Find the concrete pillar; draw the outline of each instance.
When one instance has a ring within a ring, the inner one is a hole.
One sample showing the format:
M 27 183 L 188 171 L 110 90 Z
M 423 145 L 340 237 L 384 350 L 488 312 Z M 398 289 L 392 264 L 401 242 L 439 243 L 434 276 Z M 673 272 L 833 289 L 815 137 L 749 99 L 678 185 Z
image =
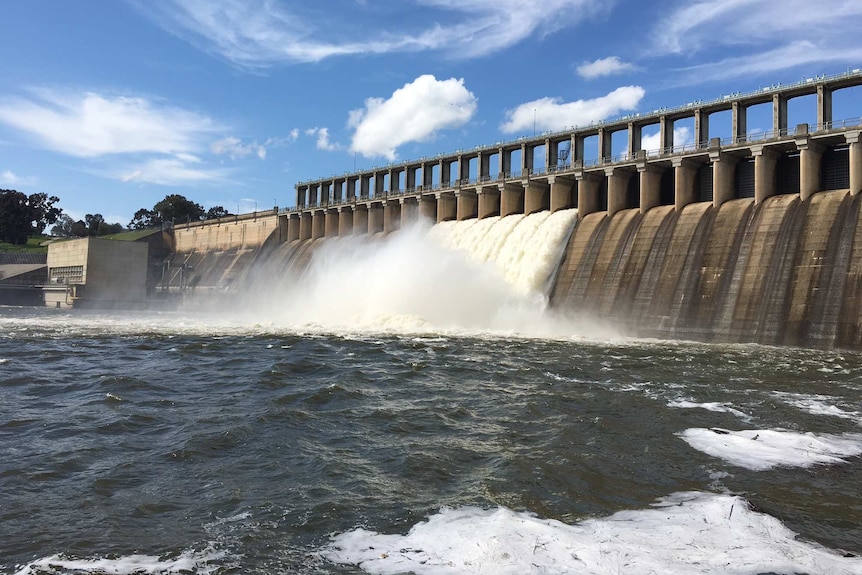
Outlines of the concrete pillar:
M 389 191 L 395 193 L 400 192 L 400 174 L 403 170 L 399 168 L 390 168 L 389 173 Z
M 454 193 L 440 193 L 436 194 L 437 204 L 437 222 L 456 220 L 457 218 L 457 203 Z
M 379 202 L 376 202 L 371 204 L 368 210 L 368 234 L 376 234 L 384 231 L 384 208 L 383 204 Z
M 300 218 L 300 231 L 298 239 L 303 240 L 312 239 L 312 220 L 313 220 L 311 212 L 306 211 L 301 213 Z
M 696 196 L 695 185 L 697 170 L 700 164 L 686 158 L 680 157 L 676 157 L 671 160 L 674 171 L 675 183 L 675 210 L 680 211 L 687 205 L 695 202 L 697 198 Z
M 306 206 L 308 190 L 308 187 L 303 185 L 298 185 L 295 187 L 296 193 L 296 207 L 301 208 Z
M 608 163 L 611 161 L 612 153 L 612 134 L 604 128 L 600 127 L 597 132 L 598 146 L 599 164 Z
M 788 126 L 787 100 L 786 96 L 779 94 L 773 94 L 773 131 L 776 136 L 781 135 L 786 135 Z
M 353 209 L 351 206 L 342 206 L 338 208 L 338 236 L 342 237 L 352 235 L 354 226 Z
M 638 176 L 640 179 L 640 212 L 645 213 L 652 208 L 660 205 L 660 198 L 661 180 L 664 169 L 656 164 L 647 163 L 644 156 L 638 160 L 637 165 Z
M 499 185 L 500 197 L 500 215 L 503 217 L 514 214 L 520 214 L 524 213 L 524 189 L 520 184 L 508 182 Z
M 571 178 L 560 176 L 549 176 L 548 180 L 550 188 L 550 211 L 554 212 L 575 207 L 575 203 L 573 195 L 575 181 Z
M 735 100 L 732 104 L 732 127 L 733 141 L 734 143 L 747 141 L 747 107 L 743 104 Z
M 713 207 L 718 208 L 725 202 L 736 198 L 735 179 L 735 167 L 739 160 L 737 156 L 730 155 L 721 151 L 719 138 L 713 138 L 710 143 L 709 159 L 713 166 Z
M 578 214 L 581 218 L 589 214 L 597 212 L 599 207 L 599 191 L 602 176 L 594 172 L 585 172 L 582 170 L 576 170 L 575 175 L 578 188 Z
M 776 167 L 780 154 L 760 144 L 751 148 L 752 154 L 755 160 L 755 203 L 759 204 L 776 193 Z
M 324 237 L 330 238 L 338 236 L 339 228 L 339 211 L 335 208 L 330 208 L 325 211 L 324 222 Z
M 534 146 L 527 143 L 521 143 L 521 177 L 528 176 L 533 173 L 533 164 Z
M 822 85 L 817 85 L 817 124 L 816 131 L 831 125 L 833 120 L 832 89 Z
M 694 124 L 695 146 L 696 149 L 701 149 L 708 146 L 709 136 L 709 115 L 710 114 L 699 108 L 694 110 Z
M 397 200 L 389 200 L 384 203 L 384 233 L 390 233 L 399 230 L 401 225 L 401 203 Z
M 478 199 L 477 195 L 473 189 L 462 189 L 455 192 L 456 202 L 456 220 L 461 221 L 467 219 L 475 219 L 478 214 Z
M 674 144 L 673 121 L 666 116 L 662 115 L 659 119 L 660 132 L 660 154 L 663 154 L 672 151 Z
M 532 180 L 524 183 L 524 214 L 527 215 L 542 211 L 546 211 L 550 209 L 550 192 L 549 185 L 540 181 Z
M 509 149 L 499 148 L 500 160 L 500 172 L 498 176 L 498 180 L 506 179 L 512 171 L 512 158 L 513 150 Z
M 479 190 L 478 197 L 478 219 L 500 215 L 500 192 L 497 186 L 484 186 Z
M 556 141 L 546 137 L 545 144 L 545 173 L 550 173 L 556 170 L 558 165 L 558 155 L 559 143 Z
M 359 179 L 360 183 L 360 198 L 364 199 L 368 199 L 370 194 L 370 186 L 371 174 L 362 174 Z
M 357 179 L 352 177 L 346 180 L 346 191 L 345 198 L 347 202 L 352 202 L 356 200 L 357 190 Z
M 353 211 L 353 235 L 365 235 L 369 233 L 369 210 L 367 204 L 356 204 Z
M 860 131 L 847 132 L 844 137 L 849 145 L 849 171 L 850 191 L 851 195 L 855 195 L 862 191 L 862 142 L 860 142 Z
M 797 148 L 800 152 L 799 178 L 800 184 L 800 198 L 806 201 L 812 195 L 820 190 L 821 168 L 821 162 L 823 150 L 821 146 L 811 140 L 808 134 L 808 124 L 801 124 L 797 126 L 795 140 Z
M 636 157 L 642 148 L 642 126 L 638 125 L 633 122 L 628 122 L 628 129 L 627 140 L 629 157 L 633 158 Z
M 571 156 L 572 166 L 581 165 L 582 167 L 585 154 L 585 137 L 577 134 L 572 134 L 571 151 Z
M 420 169 L 416 166 L 409 166 L 406 168 L 405 179 L 405 186 L 408 191 L 416 189 L 417 185 L 417 170 Z
M 401 219 L 400 224 L 401 229 L 413 224 L 419 220 L 419 208 L 417 198 L 407 197 L 408 198 L 399 198 Z
M 437 200 L 435 196 L 431 195 L 421 195 L 418 201 L 419 217 L 433 222 L 437 222 Z
M 422 168 L 422 184 L 424 189 L 428 190 L 432 189 L 433 185 L 433 166 L 429 163 L 423 161 Z
M 324 210 L 315 210 L 312 215 L 311 226 L 311 239 L 313 240 L 325 237 L 326 225 L 326 214 Z
M 300 239 L 300 213 L 292 213 L 288 216 L 287 239 L 288 242 L 293 241 Z
M 477 164 L 479 172 L 477 178 L 477 182 L 485 182 L 491 180 L 490 167 L 491 153 L 479 151 L 478 154 Z
M 608 191 L 608 207 L 607 212 L 609 217 L 620 211 L 630 207 L 627 202 L 627 196 L 628 182 L 632 175 L 631 170 L 617 167 L 607 167 L 604 171 L 608 181 L 607 189 Z
M 385 172 L 376 172 L 374 175 L 374 196 L 380 198 L 384 197 L 386 193 L 385 182 Z

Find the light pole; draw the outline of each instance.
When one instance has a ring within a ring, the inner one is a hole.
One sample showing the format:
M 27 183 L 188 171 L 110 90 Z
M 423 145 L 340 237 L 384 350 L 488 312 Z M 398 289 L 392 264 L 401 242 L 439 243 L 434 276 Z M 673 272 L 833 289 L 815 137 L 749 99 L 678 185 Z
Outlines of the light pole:
M 536 135 L 536 122 L 537 110 L 538 109 L 534 108 L 534 117 L 533 128 L 533 132 L 534 138 Z

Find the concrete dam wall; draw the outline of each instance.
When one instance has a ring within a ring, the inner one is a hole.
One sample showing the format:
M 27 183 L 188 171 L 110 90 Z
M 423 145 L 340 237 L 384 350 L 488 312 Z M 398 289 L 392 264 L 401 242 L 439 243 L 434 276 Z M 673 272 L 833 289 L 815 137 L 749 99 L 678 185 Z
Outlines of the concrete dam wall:
M 862 228 L 859 224 L 860 198 L 843 191 L 814 194 L 807 202 L 793 195 L 771 197 L 757 206 L 752 199 L 731 200 L 716 209 L 709 203 L 692 204 L 677 212 L 671 206 L 654 208 L 643 214 L 629 209 L 610 218 L 598 213 L 583 217 L 571 236 L 550 299 L 554 308 L 588 313 L 615 323 L 634 335 L 715 342 L 753 342 L 796 346 L 860 348 L 862 333 Z

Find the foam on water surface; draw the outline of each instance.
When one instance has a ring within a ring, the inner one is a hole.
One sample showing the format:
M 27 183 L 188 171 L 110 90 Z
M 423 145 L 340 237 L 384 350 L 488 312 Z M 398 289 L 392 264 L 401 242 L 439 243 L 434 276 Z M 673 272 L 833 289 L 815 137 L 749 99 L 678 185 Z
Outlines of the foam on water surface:
M 78 559 L 61 555 L 56 555 L 40 559 L 20 568 L 14 575 L 35 575 L 69 573 L 107 575 L 162 575 L 192 573 L 199 575 L 209 575 L 217 573 L 224 567 L 223 561 L 226 557 L 226 552 L 216 550 L 211 547 L 201 551 L 187 551 L 176 557 L 170 558 L 140 554 L 108 558 Z
M 682 432 L 678 435 L 695 449 L 734 465 L 756 471 L 763 471 L 778 467 L 798 467 L 805 468 L 817 465 L 846 463 L 846 458 L 862 455 L 862 434 L 849 433 L 841 434 L 822 434 L 771 429 L 734 431 L 717 428 L 692 428 Z
M 360 528 L 334 536 L 321 555 L 336 563 L 357 566 L 371 574 L 459 575 L 464 574 L 516 575 L 576 573 L 582 575 L 673 573 L 698 574 L 819 573 L 834 575 L 859 575 L 862 571 L 862 560 L 800 539 L 775 518 L 752 510 L 747 502 L 740 497 L 699 492 L 676 493 L 657 502 L 652 509 L 620 512 L 606 518 L 590 519 L 571 525 L 504 508 L 488 510 L 476 508 L 444 509 L 410 529 L 406 535 L 382 534 Z

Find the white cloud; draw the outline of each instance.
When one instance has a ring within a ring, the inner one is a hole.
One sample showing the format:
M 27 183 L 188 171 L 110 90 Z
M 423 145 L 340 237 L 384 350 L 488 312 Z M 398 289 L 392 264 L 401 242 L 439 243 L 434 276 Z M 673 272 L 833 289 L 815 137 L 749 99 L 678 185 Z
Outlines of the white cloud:
M 337 143 L 333 143 L 329 141 L 329 135 L 328 128 L 314 128 L 306 130 L 307 135 L 317 138 L 316 145 L 317 149 L 327 151 L 336 151 L 341 149 L 341 146 Z
M 240 66 L 258 67 L 280 62 L 313 62 L 340 55 L 427 51 L 444 51 L 456 57 L 470 57 L 490 54 L 536 35 L 542 35 L 570 26 L 609 8 L 611 3 L 598 3 L 585 0 L 545 0 L 541 3 L 516 0 L 405 0 L 405 5 L 411 5 L 415 17 L 387 20 L 385 12 L 372 9 L 364 3 L 343 4 L 335 11 L 328 4 L 317 8 L 304 6 L 301 12 L 288 3 L 271 0 L 174 0 L 154 3 L 136 0 L 139 9 L 169 30 L 208 51 L 215 53 Z M 340 43 L 329 38 L 345 38 Z
M 8 170 L 4 170 L 0 175 L 0 181 L 5 185 L 14 185 L 20 181 L 20 178 L 12 172 Z
M 617 74 L 629 71 L 635 68 L 633 64 L 621 61 L 616 55 L 582 64 L 576 68 L 577 74 L 583 78 L 590 79 Z
M 477 98 L 465 88 L 463 79 L 438 80 L 432 75 L 423 75 L 395 91 L 389 99 L 367 98 L 364 109 L 353 110 L 350 114 L 348 126 L 355 129 L 350 150 L 367 157 L 382 156 L 391 161 L 396 160 L 396 149 L 405 142 L 426 141 L 434 137 L 439 130 L 460 127 L 471 119 L 477 108 Z
M 661 148 L 661 137 L 660 130 L 652 134 L 642 134 L 641 141 L 641 149 L 655 154 L 660 152 Z M 694 142 L 694 140 L 691 129 L 687 126 L 680 126 L 673 129 L 674 135 L 673 142 L 675 147 L 685 146 Z
M 557 130 L 562 130 L 570 127 L 587 125 L 616 115 L 623 111 L 635 109 L 645 94 L 644 89 L 638 86 L 623 86 L 602 97 L 565 103 L 559 98 L 544 98 L 522 104 L 516 108 L 506 112 L 506 120 L 500 129 L 506 133 Z
M 193 151 L 199 147 L 198 142 L 202 136 L 211 134 L 219 128 L 211 119 L 191 111 L 162 105 L 139 97 L 107 97 L 91 92 L 80 94 L 59 94 L 41 89 L 32 99 L 19 98 L 0 102 L 0 122 L 29 134 L 46 148 L 72 156 L 88 158 L 111 154 L 148 152 L 168 154 Z
M 147 183 L 162 185 L 173 185 L 203 182 L 221 181 L 227 178 L 227 172 L 220 170 L 211 170 L 195 167 L 191 164 L 197 163 L 191 158 L 170 157 L 172 158 L 156 158 L 150 159 L 139 165 L 128 168 L 111 176 L 124 182 Z
M 298 140 L 299 132 L 299 131 L 296 127 L 289 132 L 289 140 L 294 141 Z
M 230 136 L 223 138 L 212 143 L 210 149 L 214 154 L 218 155 L 227 154 L 231 159 L 235 159 L 253 154 L 262 160 L 266 158 L 266 146 L 258 144 L 256 140 L 248 144 L 243 144 L 239 138 Z
M 681 4 L 678 8 L 663 13 L 654 30 L 652 51 L 659 55 L 668 54 L 689 56 L 700 52 L 707 55 L 698 57 L 702 63 L 695 67 L 682 69 L 688 82 L 715 80 L 777 71 L 810 64 L 856 64 L 862 57 L 862 53 L 857 40 L 859 26 L 862 22 L 862 4 L 856 0 L 833 0 L 826 5 L 806 0 L 785 0 L 781 2 L 764 2 L 760 0 L 699 0 Z M 729 49 L 733 49 L 735 57 L 725 58 Z M 707 61 L 711 54 L 717 56 L 712 62 Z

